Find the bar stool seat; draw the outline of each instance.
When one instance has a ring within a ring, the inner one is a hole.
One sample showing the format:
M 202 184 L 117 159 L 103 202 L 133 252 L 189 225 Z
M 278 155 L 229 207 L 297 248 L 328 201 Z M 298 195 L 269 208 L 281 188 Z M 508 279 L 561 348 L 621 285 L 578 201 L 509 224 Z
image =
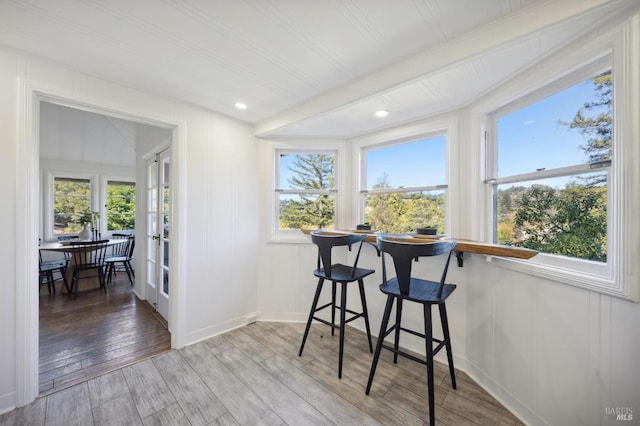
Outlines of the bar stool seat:
M 382 256 L 382 268 L 383 282 L 379 288 L 388 297 L 385 308 L 366 390 L 366 395 L 370 392 L 382 347 L 394 353 L 394 364 L 399 355 L 427 366 L 427 376 L 430 425 L 435 425 L 434 371 L 433 358 L 442 348 L 446 348 L 452 387 L 456 389 L 455 374 L 445 302 L 457 287 L 452 284 L 445 284 L 446 277 L 455 241 L 415 242 L 387 237 L 378 237 L 378 247 Z M 446 256 L 444 268 L 439 282 L 411 277 L 412 262 L 421 256 L 441 256 Z M 401 325 L 403 305 L 404 300 L 423 305 L 424 325 L 424 332 L 408 329 Z M 399 349 L 400 331 L 409 333 L 425 339 L 425 360 Z M 438 339 L 433 337 L 431 311 L 432 305 L 438 305 L 444 338 Z M 392 257 L 396 273 L 396 277 L 387 280 L 385 253 Z M 388 326 L 394 301 L 396 304 L 396 317 L 395 324 Z M 384 338 L 395 331 L 393 347 L 384 343 Z
M 318 254 L 317 269 L 312 273 L 319 278 L 299 352 L 301 357 L 312 321 L 315 320 L 330 326 L 332 335 L 337 327 L 340 333 L 339 348 L 339 357 L 338 378 L 342 377 L 345 325 L 354 320 L 360 318 L 364 319 L 370 352 L 373 351 L 368 314 L 363 282 L 363 278 L 374 273 L 376 270 L 359 268 L 357 264 L 364 239 L 366 239 L 366 235 L 356 235 L 319 231 L 311 232 L 312 242 L 318 246 Z M 342 246 L 350 246 L 359 243 L 357 253 L 353 265 L 332 264 L 331 255 L 333 247 Z M 347 308 L 347 284 L 358 281 L 362 311 L 358 312 Z M 332 297 L 330 302 L 318 307 L 318 303 L 325 280 L 332 282 Z M 331 322 L 315 314 L 326 308 L 331 308 Z M 336 305 L 336 297 L 337 283 L 341 283 L 340 303 Z M 339 312 L 340 318 L 337 324 L 335 320 L 336 308 Z

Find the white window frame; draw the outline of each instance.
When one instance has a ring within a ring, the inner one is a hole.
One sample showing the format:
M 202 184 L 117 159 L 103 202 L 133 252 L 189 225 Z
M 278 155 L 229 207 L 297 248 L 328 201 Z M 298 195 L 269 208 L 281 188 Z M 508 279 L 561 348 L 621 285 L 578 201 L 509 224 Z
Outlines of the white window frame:
M 274 242 L 309 243 L 309 237 L 305 235 L 298 229 L 279 229 L 279 198 L 281 193 L 302 194 L 322 194 L 329 193 L 334 195 L 334 225 L 336 229 L 340 228 L 342 222 L 341 217 L 343 216 L 340 209 L 344 204 L 343 196 L 344 192 L 341 188 L 341 169 L 343 165 L 341 159 L 343 152 L 343 145 L 334 141 L 323 143 L 316 142 L 312 145 L 304 143 L 298 145 L 279 143 L 275 143 L 271 148 L 271 169 L 270 173 L 272 181 L 270 185 L 271 201 L 270 213 L 268 217 L 270 233 L 267 241 Z M 334 189 L 326 191 L 291 190 L 279 187 L 280 166 L 279 159 L 281 154 L 328 154 L 334 156 Z M 308 145 L 302 149 L 300 145 Z
M 44 188 L 45 188 L 43 200 L 42 234 L 41 238 L 45 241 L 54 241 L 58 238 L 54 233 L 54 180 L 58 178 L 81 179 L 90 181 L 91 200 L 90 203 L 92 211 L 99 211 L 99 205 L 100 183 L 97 175 L 93 174 L 67 171 L 46 171 L 44 178 Z
M 526 99 L 542 87 L 553 87 L 554 82 L 565 87 L 567 77 L 578 84 L 581 72 L 599 64 L 609 56 L 613 79 L 613 103 L 614 119 L 612 133 L 613 160 L 609 170 L 608 189 L 608 251 L 607 266 L 602 268 L 600 263 L 541 253 L 527 261 L 507 258 L 490 258 L 495 265 L 551 280 L 626 299 L 638 301 L 640 294 L 639 269 L 637 259 L 640 255 L 638 244 L 640 237 L 640 226 L 636 218 L 640 215 L 640 171 L 640 127 L 637 118 L 640 114 L 640 53 L 636 47 L 640 39 L 639 22 L 637 16 L 620 30 L 605 35 L 571 52 L 561 52 L 536 68 L 535 73 L 524 74 L 520 80 L 511 82 L 475 109 L 472 114 L 483 113 L 475 123 L 475 130 L 482 134 L 491 129 L 490 113 L 498 110 L 511 103 Z M 485 196 L 479 202 L 483 205 L 484 215 L 483 240 L 490 241 L 493 234 L 493 223 L 491 179 L 495 164 L 491 160 L 496 158 L 492 141 L 484 140 L 486 161 L 481 161 L 486 166 L 477 190 Z M 480 151 L 479 159 L 485 157 Z
M 109 175 L 103 175 L 101 181 L 103 190 L 100 194 L 100 207 L 98 211 L 100 212 L 100 225 L 101 229 L 100 231 L 103 236 L 106 234 L 117 233 L 121 231 L 126 232 L 130 232 L 134 231 L 133 229 L 119 230 L 107 230 L 107 194 L 108 182 L 116 182 L 129 183 L 135 186 L 137 185 L 136 181 L 132 177 Z M 138 207 L 136 204 L 136 211 Z
M 530 173 L 501 177 L 496 176 L 497 170 L 497 149 L 499 141 L 499 136 L 495 124 L 499 118 L 533 104 L 554 94 L 595 77 L 611 69 L 611 59 L 609 55 L 590 65 L 553 82 L 547 86 L 525 96 L 510 104 L 495 111 L 489 115 L 487 153 L 487 177 L 486 184 L 491 186 L 491 193 L 495 197 L 495 187 L 500 184 L 517 183 L 535 180 L 599 171 L 607 171 L 607 246 L 612 247 L 611 231 L 612 223 L 610 212 L 612 211 L 612 196 L 609 190 L 612 176 L 612 161 L 579 164 L 551 169 L 538 170 Z M 552 254 L 540 253 L 536 256 L 535 261 L 567 270 L 576 270 L 593 276 L 608 277 L 612 276 L 612 263 L 610 259 L 611 249 L 609 249 L 607 255 L 607 263 L 602 263 Z M 491 233 L 495 240 L 495 222 L 496 212 L 492 210 L 492 226 Z M 617 158 L 614 151 L 613 158 Z
M 409 192 L 417 190 L 444 189 L 441 187 L 446 186 L 445 207 L 445 233 L 449 234 L 458 230 L 463 217 L 454 212 L 461 210 L 453 207 L 459 203 L 459 174 L 452 173 L 452 159 L 457 158 L 458 134 L 458 120 L 456 116 L 449 115 L 416 122 L 412 124 L 388 129 L 359 137 L 352 140 L 352 157 L 358 167 L 354 167 L 353 184 L 353 195 L 357 194 L 357 205 L 353 206 L 352 219 L 353 226 L 364 221 L 365 213 L 365 198 L 368 193 L 375 193 L 367 190 L 366 173 L 366 156 L 364 155 L 367 150 L 405 143 L 409 143 L 438 136 L 445 136 L 445 157 L 446 182 L 441 185 L 424 186 L 412 188 L 403 188 L 399 191 L 395 189 L 390 192 Z
M 374 150 L 418 142 L 438 137 L 444 137 L 445 141 L 445 162 L 447 162 L 447 147 L 449 143 L 448 133 L 445 130 L 426 134 L 420 134 L 395 140 L 364 146 L 361 148 L 360 163 L 359 169 L 361 170 L 359 196 L 359 209 L 360 215 L 358 219 L 358 223 L 363 223 L 365 219 L 366 203 L 367 195 L 401 193 L 426 192 L 430 191 L 443 190 L 445 193 L 445 233 L 446 231 L 447 201 L 449 197 L 448 185 L 447 182 L 448 168 L 445 163 L 445 182 L 432 185 L 424 185 L 413 187 L 401 187 L 378 189 L 368 189 L 366 152 Z

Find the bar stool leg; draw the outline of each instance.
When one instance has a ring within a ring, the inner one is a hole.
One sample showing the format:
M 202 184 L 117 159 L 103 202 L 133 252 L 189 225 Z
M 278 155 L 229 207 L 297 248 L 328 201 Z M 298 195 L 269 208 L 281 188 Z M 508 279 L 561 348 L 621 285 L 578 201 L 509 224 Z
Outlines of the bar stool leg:
M 337 285 L 335 281 L 333 281 L 332 284 L 332 299 L 331 312 L 332 324 L 331 335 L 334 336 L 335 326 L 335 319 L 336 299 L 336 285 Z
M 347 291 L 347 283 L 343 282 L 341 284 L 340 325 L 340 331 L 339 354 L 339 365 L 338 378 L 341 379 L 342 377 L 343 355 L 344 346 L 345 324 L 346 305 Z
M 435 425 L 435 409 L 434 386 L 434 376 L 433 353 L 432 321 L 431 316 L 431 304 L 425 304 L 423 309 L 424 313 L 425 340 L 426 344 L 426 358 L 427 374 L 428 388 L 429 418 L 429 425 Z
M 403 301 L 399 298 L 397 299 L 396 310 L 395 335 L 394 342 L 394 356 L 393 361 L 395 365 L 397 362 L 398 356 L 399 342 L 400 332 L 402 313 Z
M 318 282 L 314 298 L 309 315 L 305 330 L 301 344 L 299 352 L 299 356 L 301 356 L 303 351 L 310 327 L 317 305 L 321 292 L 324 280 L 323 278 L 320 278 Z
M 373 352 L 372 340 L 371 336 L 368 312 L 365 295 L 364 288 L 363 280 L 361 279 L 357 282 L 359 282 L 359 287 L 363 312 L 368 340 L 369 345 L 371 354 Z
M 445 303 L 439 305 L 441 321 L 443 331 L 443 335 L 446 343 L 445 344 L 451 379 L 453 389 L 457 389 L 456 383 L 455 374 L 450 337 Z
M 369 395 L 375 373 L 375 372 L 386 333 L 389 319 L 394 299 L 392 296 L 388 296 L 384 312 L 376 346 L 373 359 L 369 377 L 368 382 L 365 393 Z

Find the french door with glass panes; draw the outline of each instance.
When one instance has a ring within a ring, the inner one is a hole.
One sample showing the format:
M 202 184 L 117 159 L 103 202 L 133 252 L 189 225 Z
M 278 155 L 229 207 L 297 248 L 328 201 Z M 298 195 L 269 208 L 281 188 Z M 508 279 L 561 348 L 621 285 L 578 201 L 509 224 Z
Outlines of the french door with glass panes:
M 170 213 L 171 209 L 170 198 L 170 148 L 166 148 L 147 161 L 147 223 L 146 242 L 147 250 L 146 263 L 147 271 L 146 294 L 148 302 L 152 304 L 158 313 L 168 321 L 170 289 L 169 277 L 170 233 Z

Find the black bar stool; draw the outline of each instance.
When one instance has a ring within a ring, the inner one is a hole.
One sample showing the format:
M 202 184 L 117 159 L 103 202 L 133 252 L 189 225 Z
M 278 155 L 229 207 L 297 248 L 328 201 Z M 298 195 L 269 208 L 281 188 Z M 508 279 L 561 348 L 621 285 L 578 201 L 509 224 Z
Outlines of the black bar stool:
M 432 242 L 412 242 L 405 239 L 386 237 L 378 237 L 378 248 L 382 254 L 382 268 L 383 282 L 379 289 L 388 296 L 383 316 L 366 391 L 367 396 L 370 391 L 382 347 L 394 353 L 394 364 L 400 355 L 427 366 L 429 413 L 429 425 L 435 425 L 434 373 L 433 358 L 444 346 L 446 349 L 452 386 L 456 390 L 456 382 L 446 310 L 445 301 L 455 289 L 455 285 L 445 283 L 452 252 L 457 242 L 436 241 Z M 411 268 L 413 260 L 421 256 L 437 256 L 446 255 L 445 265 L 439 283 L 411 277 Z M 404 300 L 423 304 L 424 334 L 401 327 L 402 307 Z M 426 339 L 426 359 L 418 358 L 399 349 L 400 330 Z M 432 337 L 431 305 L 438 305 L 444 337 L 442 340 Z M 389 254 L 394 262 L 396 277 L 388 280 L 386 271 L 385 254 Z M 396 312 L 396 323 L 388 328 L 389 320 L 394 301 L 397 301 Z M 394 346 L 384 345 L 384 338 L 395 331 Z M 438 346 L 433 347 L 434 341 Z
M 366 235 L 343 234 L 318 230 L 311 233 L 312 242 L 318 246 L 318 259 L 317 268 L 313 273 L 319 279 L 299 352 L 301 357 L 311 324 L 314 319 L 332 327 L 332 336 L 337 327 L 340 331 L 338 377 L 342 378 L 342 372 L 345 326 L 348 323 L 360 317 L 364 318 L 370 351 L 373 352 L 369 321 L 363 283 L 363 278 L 374 273 L 374 270 L 357 268 L 357 264 L 362 246 L 362 242 L 366 239 Z M 353 266 L 338 264 L 332 264 L 331 259 L 332 248 L 338 246 L 350 246 L 360 242 Z M 356 312 L 347 308 L 347 283 L 358 281 L 362 307 L 362 312 Z M 319 307 L 317 305 L 325 280 L 330 280 L 332 284 L 332 301 Z M 331 307 L 331 322 L 314 315 L 319 311 Z M 336 305 L 336 283 L 341 283 L 340 305 Z M 337 308 L 340 314 L 339 323 L 335 323 L 335 312 Z M 346 313 L 353 315 L 346 319 Z

